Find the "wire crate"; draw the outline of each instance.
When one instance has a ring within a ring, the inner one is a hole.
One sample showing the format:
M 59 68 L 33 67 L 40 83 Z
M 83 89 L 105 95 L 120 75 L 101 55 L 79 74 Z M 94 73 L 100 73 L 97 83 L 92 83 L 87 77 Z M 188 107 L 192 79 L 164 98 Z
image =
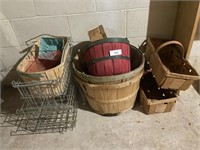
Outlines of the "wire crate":
M 53 100 L 51 103 L 44 104 L 43 106 L 39 107 L 41 111 L 37 112 L 36 114 L 36 111 L 38 111 L 38 107 L 27 107 L 25 101 L 21 109 L 17 110 L 16 114 L 8 115 L 6 117 L 3 123 L 7 123 L 18 127 L 15 131 L 11 131 L 11 135 L 38 134 L 47 133 L 64 132 L 68 130 L 74 130 L 72 129 L 76 126 L 77 110 L 77 101 L 74 100 L 76 95 L 74 90 L 69 90 L 72 92 L 70 93 L 69 93 L 65 96 L 61 96 L 57 98 L 58 103 L 55 104 Z
M 77 89 L 74 84 L 74 80 L 70 70 L 70 68 L 67 73 L 67 77 L 60 80 L 54 80 L 35 82 L 13 82 L 13 87 L 17 88 L 20 93 L 21 97 L 24 101 L 23 105 L 22 105 L 21 109 L 17 110 L 15 117 L 6 117 L 5 122 L 13 125 L 17 127 L 16 131 L 12 131 L 10 135 L 29 134 L 54 133 L 55 132 L 63 132 L 74 128 L 76 123 L 77 111 Z M 57 82 L 63 82 L 66 87 L 65 91 L 65 95 L 55 96 L 53 92 L 55 89 L 52 84 L 57 84 Z M 45 92 L 40 92 L 41 86 L 43 89 L 47 86 L 49 86 L 47 89 L 49 93 Z M 38 91 L 38 95 L 31 93 L 31 88 Z
M 38 93 L 37 97 L 36 95 L 31 95 L 30 90 L 30 86 L 35 89 L 38 88 L 39 91 L 40 88 L 38 87 L 45 85 L 50 85 L 51 87 L 51 84 L 37 83 L 38 84 L 32 83 L 30 83 L 16 82 L 16 87 L 21 94 L 21 99 L 25 100 L 24 101 L 24 105 L 23 108 L 27 108 L 22 110 L 22 111 L 27 119 L 30 118 L 32 118 L 32 115 L 37 117 L 40 113 L 41 111 L 45 111 L 46 108 L 48 112 L 52 105 L 64 104 L 68 99 L 64 99 L 62 98 L 66 95 L 69 96 L 73 94 L 77 95 L 76 94 L 75 86 L 73 83 L 73 79 L 70 72 L 69 78 L 70 77 L 67 81 L 66 87 L 67 86 L 66 90 L 65 95 L 64 95 L 56 96 L 55 98 L 53 93 L 49 93 L 49 94 L 50 95 L 43 94 L 38 91 Z M 52 88 L 47 88 L 48 90 L 51 89 Z M 54 90 L 52 90 L 52 91 L 56 91 Z M 31 110 L 31 111 L 29 110 L 30 108 Z M 75 101 L 75 98 L 74 99 Z
M 62 85 L 62 88 L 64 85 L 65 89 L 64 92 L 61 93 L 61 95 L 65 95 L 68 89 L 68 87 L 70 84 L 72 76 L 71 75 L 71 71 L 66 69 L 65 68 L 65 73 L 63 77 L 64 78 L 59 78 L 56 80 L 37 81 L 28 82 L 14 81 L 12 82 L 12 86 L 15 88 L 17 88 L 21 96 L 21 98 L 29 101 L 36 100 L 40 102 L 41 104 L 44 100 L 43 99 L 47 98 L 51 98 L 56 97 L 58 92 L 61 91 L 60 86 L 57 85 Z M 35 103 L 34 101 L 33 103 Z

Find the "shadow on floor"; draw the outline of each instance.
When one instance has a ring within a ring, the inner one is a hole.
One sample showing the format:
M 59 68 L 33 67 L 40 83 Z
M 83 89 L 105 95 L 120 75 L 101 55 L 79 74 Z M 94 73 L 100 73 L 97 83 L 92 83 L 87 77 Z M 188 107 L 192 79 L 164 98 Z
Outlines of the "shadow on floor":
M 19 76 L 16 70 L 17 67 L 22 60 L 31 49 L 31 47 L 27 47 L 29 48 L 26 48 L 19 53 L 23 53 L 24 55 L 17 61 L 15 65 L 14 64 L 10 70 L 9 68 L 9 71 L 5 77 L 3 79 L 1 83 L 1 87 L 6 86 L 12 86 L 11 82 L 13 81 L 17 81 L 20 80 Z
M 78 108 L 83 110 L 93 112 L 88 103 L 84 96 L 82 95 L 80 91 L 79 92 L 77 95 L 78 104 Z
M 195 81 L 193 84 L 192 84 L 194 88 L 200 96 L 200 80 Z
M 136 99 L 135 103 L 132 109 L 132 110 L 142 112 L 140 113 L 144 113 L 144 112 L 139 100 L 139 94 Z
M 20 79 L 20 78 L 16 70 L 16 69 L 18 65 L 21 61 L 26 55 L 26 52 L 30 51 L 31 47 L 25 49 L 20 53 L 24 53 L 24 56 L 20 59 L 18 61 L 8 73 L 4 78 L 2 82 L 1 83 L 1 100 L 2 98 L 1 105 L 1 113 L 4 114 L 15 114 L 17 109 L 20 109 L 24 101 L 21 99 L 20 98 L 20 94 L 17 89 L 12 87 L 12 81 L 19 81 Z
M 1 113 L 4 114 L 15 114 L 17 109 L 20 109 L 23 103 L 23 100 L 20 99 L 20 95 L 17 89 L 14 88 L 10 86 L 3 86 L 1 90 L 1 98 L 3 101 L 1 104 Z

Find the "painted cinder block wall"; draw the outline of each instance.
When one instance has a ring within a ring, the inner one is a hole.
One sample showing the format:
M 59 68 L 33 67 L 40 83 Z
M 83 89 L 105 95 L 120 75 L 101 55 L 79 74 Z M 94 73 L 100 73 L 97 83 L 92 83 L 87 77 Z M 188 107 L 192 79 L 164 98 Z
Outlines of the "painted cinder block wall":
M 55 35 L 70 36 L 74 44 L 82 41 L 89 40 L 87 33 L 87 31 L 101 24 L 103 25 L 108 37 L 127 37 L 133 45 L 138 46 L 145 39 L 147 35 L 167 38 L 171 38 L 173 32 L 178 2 L 172 2 L 168 1 L 164 2 L 145 0 L 71 0 L 0 0 L 0 78 L 1 81 L 7 77 L 5 84 L 9 84 L 15 77 L 16 72 L 13 67 L 24 54 L 18 53 L 22 50 L 26 48 L 25 41 L 26 41 L 40 34 L 46 33 Z

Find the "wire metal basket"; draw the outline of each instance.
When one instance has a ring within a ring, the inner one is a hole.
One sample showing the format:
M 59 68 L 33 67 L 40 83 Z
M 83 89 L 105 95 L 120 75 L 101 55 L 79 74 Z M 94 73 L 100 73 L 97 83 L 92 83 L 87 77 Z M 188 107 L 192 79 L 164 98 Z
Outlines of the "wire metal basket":
M 40 107 L 39 106 L 40 110 L 37 114 L 36 111 L 38 111 L 38 107 L 27 107 L 25 101 L 21 109 L 17 110 L 16 114 L 8 115 L 6 117 L 3 123 L 7 123 L 18 127 L 15 131 L 11 131 L 11 135 L 15 135 L 34 134 L 50 133 L 59 132 L 64 132 L 68 130 L 74 130 L 72 129 L 76 126 L 77 110 L 77 101 L 74 100 L 76 93 L 75 95 L 73 91 L 66 96 L 61 96 L 56 99 L 61 102 L 57 103 L 49 103 Z M 36 113 L 37 115 L 33 115 Z
M 19 91 L 24 102 L 21 108 L 16 111 L 16 114 L 7 115 L 4 122 L 12 125 L 17 126 L 16 131 L 12 131 L 10 135 L 33 134 L 50 133 L 59 132 L 63 132 L 68 130 L 72 130 L 75 126 L 76 122 L 78 102 L 77 101 L 77 95 L 78 90 L 74 83 L 74 80 L 69 70 L 69 74 L 65 95 L 62 95 L 54 97 L 53 95 L 39 94 L 36 96 L 31 95 L 29 87 L 37 88 L 44 85 L 52 85 L 45 82 L 45 83 L 41 82 L 35 83 L 30 82 L 28 83 L 19 82 L 15 82 L 15 86 Z M 51 83 L 51 81 L 48 82 Z

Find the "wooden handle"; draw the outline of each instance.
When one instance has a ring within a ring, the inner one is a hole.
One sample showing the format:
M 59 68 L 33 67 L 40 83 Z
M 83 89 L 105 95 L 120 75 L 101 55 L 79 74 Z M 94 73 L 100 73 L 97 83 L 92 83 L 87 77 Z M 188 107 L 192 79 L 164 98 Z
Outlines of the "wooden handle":
M 173 44 L 175 44 L 179 45 L 182 49 L 182 51 L 179 50 L 181 55 L 182 55 L 183 58 L 184 56 L 184 48 L 182 44 L 180 42 L 176 41 L 170 41 L 166 42 L 162 44 L 155 50 L 157 54 L 163 47 Z

